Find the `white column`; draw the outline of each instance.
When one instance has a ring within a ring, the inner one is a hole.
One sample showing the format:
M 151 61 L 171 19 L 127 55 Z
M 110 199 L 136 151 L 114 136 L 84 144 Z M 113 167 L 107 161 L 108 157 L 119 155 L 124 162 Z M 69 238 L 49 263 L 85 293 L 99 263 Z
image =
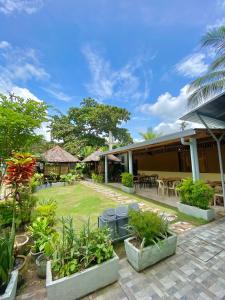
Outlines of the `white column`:
M 197 143 L 195 138 L 190 138 L 190 144 L 191 158 L 193 161 L 193 172 L 194 170 L 193 174 L 194 174 L 193 178 L 194 182 L 195 180 L 199 180 L 200 179 L 199 162 L 197 148 Z
M 129 173 L 133 175 L 133 164 L 132 151 L 128 151 L 128 158 L 129 164 L 128 162 L 129 168 Z
M 105 156 L 105 182 L 107 185 L 108 181 L 108 159 L 106 154 Z

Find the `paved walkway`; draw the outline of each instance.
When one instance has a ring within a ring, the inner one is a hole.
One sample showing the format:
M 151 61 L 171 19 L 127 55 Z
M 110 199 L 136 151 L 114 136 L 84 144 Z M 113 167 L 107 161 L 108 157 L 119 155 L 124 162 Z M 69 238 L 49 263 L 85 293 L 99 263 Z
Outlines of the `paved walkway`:
M 128 300 L 173 299 L 207 300 L 210 299 L 225 299 L 225 219 L 221 219 L 217 221 L 191 230 L 179 236 L 177 251 L 175 255 L 147 269 L 138 274 L 129 264 L 125 258 L 120 261 L 120 277 L 118 282 L 83 299 L 88 300 L 108 300 L 113 299 Z

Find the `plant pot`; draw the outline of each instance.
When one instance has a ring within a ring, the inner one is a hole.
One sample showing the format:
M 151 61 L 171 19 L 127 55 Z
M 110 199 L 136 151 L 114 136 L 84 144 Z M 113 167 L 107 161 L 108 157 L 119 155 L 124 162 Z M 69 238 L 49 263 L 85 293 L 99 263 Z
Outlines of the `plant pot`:
M 103 263 L 89 268 L 85 270 L 63 278 L 55 280 L 52 279 L 51 264 L 50 260 L 47 262 L 46 273 L 46 284 L 48 300 L 71 300 L 78 299 L 86 295 L 110 284 L 118 280 L 119 274 L 119 260 L 118 256 L 114 252 L 114 257 L 111 259 Z
M 18 255 L 15 257 L 14 266 L 14 270 L 18 271 L 18 287 L 20 287 L 23 283 L 26 271 L 27 271 L 25 267 L 26 263 L 26 256 L 22 255 Z
M 179 202 L 178 205 L 178 210 L 183 213 L 194 217 L 203 219 L 207 221 L 212 221 L 214 218 L 215 220 L 215 210 L 212 208 L 206 210 L 193 206 L 192 206 Z
M 46 269 L 47 259 L 45 255 L 46 254 L 42 254 L 38 256 L 36 260 L 37 272 L 37 273 L 40 279 L 41 278 L 46 278 Z
M 15 238 L 14 248 L 16 248 L 16 250 L 17 254 L 22 255 L 26 253 L 28 241 L 29 241 L 29 237 L 25 234 L 21 235 L 17 235 Z
M 31 257 L 33 262 L 35 262 L 38 257 L 42 254 L 43 254 L 43 251 L 38 252 L 36 253 L 37 252 L 32 252 L 32 250 L 30 251 Z
M 135 193 L 135 188 L 133 187 L 127 187 L 122 185 L 121 189 L 123 190 L 121 191 L 131 194 Z
M 0 295 L 0 300 L 14 300 L 16 296 L 17 285 L 18 277 L 18 270 L 15 270 L 11 272 L 11 277 L 9 282 L 4 293 L 5 294 Z
M 138 272 L 156 263 L 169 256 L 173 255 L 176 251 L 177 240 L 177 236 L 176 235 L 171 233 L 171 235 L 163 240 L 156 244 L 145 247 L 141 250 L 135 247 L 133 243 L 131 241 L 135 238 L 133 237 L 129 238 L 124 241 L 127 258 L 130 263 L 134 268 Z

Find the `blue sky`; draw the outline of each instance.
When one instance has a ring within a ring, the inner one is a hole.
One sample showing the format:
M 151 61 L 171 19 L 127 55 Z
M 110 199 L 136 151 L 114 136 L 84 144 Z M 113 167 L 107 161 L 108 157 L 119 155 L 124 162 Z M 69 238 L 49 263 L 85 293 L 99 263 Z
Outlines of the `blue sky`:
M 207 51 L 200 48 L 199 43 L 201 37 L 208 29 L 225 23 L 225 0 L 191 0 L 187 1 L 173 0 L 29 0 L 0 0 L 0 92 L 12 91 L 21 96 L 42 99 L 62 112 L 66 112 L 70 106 L 78 105 L 84 97 L 92 97 L 101 102 L 116 105 L 127 108 L 132 114 L 127 126 L 136 140 L 140 139 L 139 132 L 151 127 L 157 132 L 166 133 L 179 129 L 177 119 L 186 109 L 186 92 L 188 83 L 195 78 L 205 72 L 210 61 L 213 57 L 212 51 Z

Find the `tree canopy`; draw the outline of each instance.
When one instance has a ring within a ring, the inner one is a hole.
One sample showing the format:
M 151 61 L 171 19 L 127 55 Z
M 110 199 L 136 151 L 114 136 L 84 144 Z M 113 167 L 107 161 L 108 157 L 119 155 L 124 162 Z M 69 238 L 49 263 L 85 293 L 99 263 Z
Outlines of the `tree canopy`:
M 13 151 L 20 151 L 29 149 L 30 146 L 41 138 L 41 136 L 36 134 L 35 130 L 41 127 L 42 122 L 47 121 L 47 105 L 43 102 L 38 102 L 34 100 L 30 99 L 24 99 L 20 97 L 14 97 L 14 99 L 11 99 L 1 94 L 0 95 L 0 157 L 6 158 L 11 155 Z
M 101 147 L 106 145 L 110 130 L 114 138 L 118 143 L 120 145 L 126 145 L 132 142 L 132 139 L 127 129 L 122 127 L 122 124 L 130 119 L 130 114 L 126 109 L 114 106 L 99 103 L 93 99 L 89 98 L 86 98 L 81 102 L 80 107 L 71 107 L 66 115 L 59 115 L 53 116 L 50 127 L 52 137 L 57 140 L 63 142 L 64 148 L 73 154 L 79 155 L 84 147 L 89 146 L 96 148 Z
M 153 132 L 152 128 L 148 128 L 146 132 L 141 132 L 139 133 L 142 138 L 144 138 L 144 140 L 150 140 L 158 137 L 162 134 L 158 134 L 154 132 Z

